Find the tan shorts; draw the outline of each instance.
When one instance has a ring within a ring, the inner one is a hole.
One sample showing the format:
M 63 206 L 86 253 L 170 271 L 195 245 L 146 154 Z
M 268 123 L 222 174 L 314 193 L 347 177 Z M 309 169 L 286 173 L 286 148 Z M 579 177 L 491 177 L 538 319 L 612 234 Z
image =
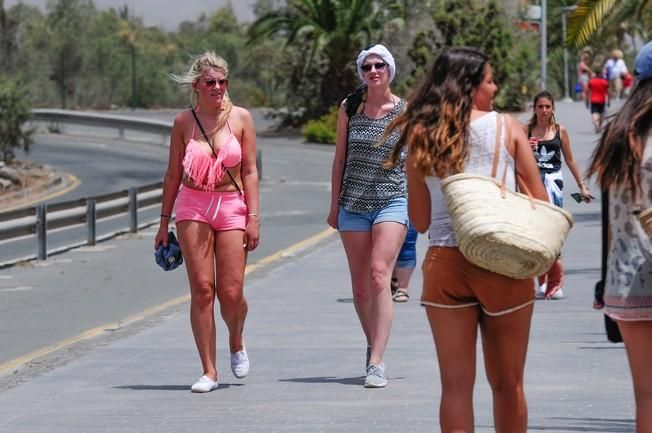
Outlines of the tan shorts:
M 471 264 L 456 247 L 430 247 L 423 262 L 422 268 L 423 274 L 423 291 L 421 301 L 422 306 L 456 309 L 479 306 L 487 315 L 496 316 L 507 314 L 527 306 L 535 301 L 533 278 L 523 279 L 515 279 L 491 272 Z

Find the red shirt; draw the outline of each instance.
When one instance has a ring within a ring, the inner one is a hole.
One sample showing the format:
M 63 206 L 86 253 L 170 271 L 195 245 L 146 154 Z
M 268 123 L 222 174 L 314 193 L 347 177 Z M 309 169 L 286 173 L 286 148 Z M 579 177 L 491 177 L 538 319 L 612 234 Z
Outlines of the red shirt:
M 590 102 L 597 104 L 605 104 L 607 99 L 609 83 L 605 78 L 595 77 L 589 80 L 588 86 L 590 93 Z

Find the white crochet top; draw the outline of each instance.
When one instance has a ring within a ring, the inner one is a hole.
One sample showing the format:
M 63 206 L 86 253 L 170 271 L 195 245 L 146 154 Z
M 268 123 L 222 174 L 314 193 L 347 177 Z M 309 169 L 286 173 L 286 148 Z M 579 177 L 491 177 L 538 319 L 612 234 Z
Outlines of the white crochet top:
M 470 125 L 469 138 L 471 147 L 468 160 L 464 163 L 464 172 L 491 176 L 497 129 L 497 112 L 493 111 L 472 121 Z M 429 246 L 444 246 L 448 247 L 457 246 L 457 243 L 444 196 L 440 188 L 441 178 L 434 176 L 427 176 L 426 181 L 430 193 L 431 207 L 431 221 L 429 231 Z M 514 174 L 514 161 L 505 148 L 505 123 L 503 119 L 503 127 L 501 133 L 501 146 L 497 173 L 497 177 L 501 179 L 507 163 L 507 188 L 515 189 Z

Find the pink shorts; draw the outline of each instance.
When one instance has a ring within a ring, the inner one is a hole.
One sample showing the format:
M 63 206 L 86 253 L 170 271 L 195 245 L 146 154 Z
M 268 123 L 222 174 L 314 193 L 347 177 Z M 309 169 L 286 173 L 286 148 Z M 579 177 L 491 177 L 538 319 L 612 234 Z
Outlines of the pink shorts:
M 176 201 L 176 222 L 185 221 L 195 221 L 209 224 L 215 231 L 244 230 L 246 226 L 248 209 L 243 196 L 237 191 L 218 192 L 214 191 L 202 191 L 183 186 L 179 192 Z

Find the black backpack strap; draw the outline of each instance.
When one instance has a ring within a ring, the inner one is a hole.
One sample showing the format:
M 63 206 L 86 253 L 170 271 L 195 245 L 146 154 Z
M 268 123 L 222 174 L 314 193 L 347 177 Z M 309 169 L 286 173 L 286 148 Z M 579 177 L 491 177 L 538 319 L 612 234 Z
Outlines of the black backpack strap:
M 193 107 L 191 111 L 195 120 L 201 131 L 204 137 L 209 145 L 214 156 L 217 157 L 217 156 L 211 141 L 205 131 Z M 222 166 L 228 175 L 231 181 L 236 188 L 239 194 L 243 195 L 242 191 L 237 183 L 226 166 L 225 167 L 222 161 Z

